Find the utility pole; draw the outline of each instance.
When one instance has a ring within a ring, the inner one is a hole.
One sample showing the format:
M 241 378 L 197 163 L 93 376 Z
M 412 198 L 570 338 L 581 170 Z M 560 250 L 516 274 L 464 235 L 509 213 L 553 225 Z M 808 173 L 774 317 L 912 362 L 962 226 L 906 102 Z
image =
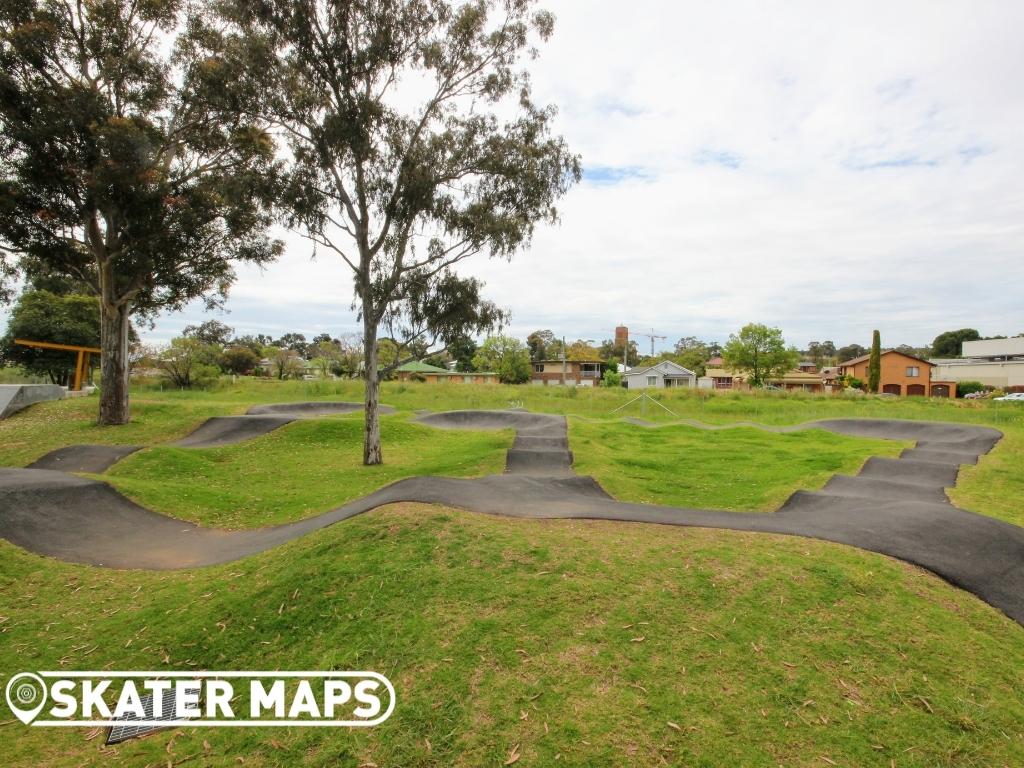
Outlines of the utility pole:
M 563 334 L 562 341 L 562 384 L 564 387 L 566 383 L 567 365 L 566 342 Z

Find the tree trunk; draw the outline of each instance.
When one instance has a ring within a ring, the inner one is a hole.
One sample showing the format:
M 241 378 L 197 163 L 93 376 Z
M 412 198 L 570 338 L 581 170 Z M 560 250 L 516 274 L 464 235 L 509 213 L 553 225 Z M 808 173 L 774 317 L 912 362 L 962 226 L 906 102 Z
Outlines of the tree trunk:
M 364 302 L 364 364 L 365 386 L 364 415 L 364 450 L 363 461 L 364 465 L 378 465 L 383 463 L 380 435 L 378 404 L 379 381 L 376 339 L 377 329 L 370 318 Z
M 129 317 L 130 303 L 116 304 L 101 300 L 101 384 L 100 403 L 98 423 L 102 425 L 119 425 L 130 422 L 128 348 L 130 321 Z

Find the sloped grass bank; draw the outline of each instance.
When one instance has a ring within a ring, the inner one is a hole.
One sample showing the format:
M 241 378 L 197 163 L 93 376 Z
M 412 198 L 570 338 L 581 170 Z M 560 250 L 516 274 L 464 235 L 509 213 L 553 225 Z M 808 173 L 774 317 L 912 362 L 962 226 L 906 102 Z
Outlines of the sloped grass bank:
M 368 468 L 362 465 L 363 420 L 360 413 L 339 418 L 298 421 L 253 440 L 224 447 L 198 449 L 157 446 L 127 457 L 100 477 L 144 507 L 204 525 L 225 528 L 259 527 L 293 521 L 334 508 L 402 478 L 421 475 L 467 477 L 502 472 L 513 432 L 444 432 L 406 421 L 403 416 L 383 416 L 381 424 L 385 464 Z
M 207 766 L 499 766 L 518 753 L 516 765 L 827 766 L 1010 766 L 1024 763 L 1024 629 L 985 604 L 924 572 L 878 555 L 827 543 L 788 537 L 589 521 L 507 520 L 423 505 L 394 505 L 237 563 L 185 572 L 123 572 L 69 565 L 31 555 L 0 541 L 0 669 L 4 674 L 43 669 L 372 669 L 386 674 L 397 687 L 398 705 L 390 721 L 374 729 L 178 729 L 105 749 L 102 735 L 85 729 L 36 729 L 9 722 L 0 727 L 0 749 L 8 766 L 202 765 Z
M 836 473 L 855 474 L 869 456 L 896 456 L 912 443 L 849 437 L 818 430 L 776 434 L 748 427 L 711 431 L 684 425 L 645 428 L 626 422 L 593 422 L 574 418 L 569 422 L 576 472 L 594 476 L 615 499 L 675 506 L 758 512 L 774 512 L 796 489 L 816 490 Z

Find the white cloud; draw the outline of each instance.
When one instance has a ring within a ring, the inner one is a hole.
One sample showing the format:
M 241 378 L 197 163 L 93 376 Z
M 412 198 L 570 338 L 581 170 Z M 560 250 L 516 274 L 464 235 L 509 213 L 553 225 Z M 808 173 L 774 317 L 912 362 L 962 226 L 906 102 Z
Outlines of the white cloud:
M 555 35 L 532 66 L 536 97 L 560 106 L 559 126 L 592 174 L 561 203 L 562 224 L 539 230 L 532 248 L 509 263 L 479 259 L 465 268 L 488 282 L 488 295 L 514 312 L 513 331 L 521 335 L 545 326 L 569 337 L 607 339 L 618 322 L 670 336 L 694 335 L 720 340 L 749 320 L 779 325 L 794 344 L 820 339 L 867 344 L 872 328 L 880 328 L 885 343 L 927 344 L 940 331 L 969 325 L 990 334 L 1024 332 L 1021 290 L 1024 280 L 1024 89 L 1023 4 L 1015 2 L 765 2 L 673 3 L 650 0 L 628 3 L 548 0 L 558 19 Z M 288 256 L 264 272 L 242 269 L 225 320 L 243 332 L 288 330 L 342 332 L 355 329 L 350 277 L 329 255 L 311 264 L 307 242 L 291 236 Z M 165 337 L 201 316 L 198 308 L 159 322 L 155 335 Z

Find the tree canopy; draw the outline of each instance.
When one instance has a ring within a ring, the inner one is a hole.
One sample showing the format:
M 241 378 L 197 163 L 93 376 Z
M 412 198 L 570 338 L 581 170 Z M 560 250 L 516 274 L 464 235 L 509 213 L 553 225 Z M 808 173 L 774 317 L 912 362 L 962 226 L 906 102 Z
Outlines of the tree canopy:
M 99 343 L 100 331 L 99 304 L 95 297 L 72 294 L 63 297 L 47 291 L 38 290 L 21 293 L 13 308 L 6 333 L 0 341 L 0 362 L 19 366 L 31 374 L 47 377 L 52 383 L 66 386 L 75 368 L 76 356 L 73 352 L 32 348 L 14 344 L 15 338 L 80 346 L 96 347 Z
M 799 353 L 796 349 L 787 347 L 780 328 L 771 328 L 762 324 L 751 323 L 745 326 L 737 333 L 731 335 L 722 352 L 724 362 L 731 370 L 747 373 L 751 386 L 763 386 L 770 379 L 780 377 L 796 365 L 799 359 Z
M 263 92 L 236 69 L 238 57 L 229 56 L 230 42 L 203 21 L 204 7 L 175 0 L 40 1 L 3 3 L 0 15 L 0 254 L 15 255 L 17 264 L 6 258 L 3 268 L 9 275 L 16 267 L 28 275 L 64 275 L 87 286 L 100 300 L 102 361 L 101 423 L 122 423 L 128 420 L 127 355 L 130 316 L 178 308 L 200 296 L 216 304 L 234 278 L 233 261 L 264 263 L 275 257 L 281 245 L 266 237 L 271 217 L 268 205 L 275 195 L 275 145 L 261 121 L 250 117 Z
M 501 382 L 511 384 L 523 383 L 529 380 L 531 372 L 531 363 L 528 349 L 520 340 L 509 336 L 498 335 L 487 338 L 480 346 L 474 359 L 475 370 L 497 373 Z
M 962 346 L 964 341 L 973 341 L 981 339 L 981 334 L 974 328 L 963 328 L 958 330 L 947 331 L 938 335 L 934 340 L 931 349 L 931 354 L 936 357 L 943 358 L 955 358 L 962 356 Z
M 245 51 L 242 67 L 269 97 L 263 114 L 287 137 L 293 165 L 285 196 L 290 225 L 349 266 L 353 276 L 355 305 L 362 321 L 366 381 L 364 463 L 382 462 L 377 404 L 378 380 L 377 335 L 382 327 L 401 348 L 417 339 L 440 349 L 465 336 L 486 333 L 503 322 L 505 312 L 482 298 L 480 281 L 454 271 L 456 264 L 479 253 L 508 258 L 531 240 L 537 222 L 556 220 L 555 202 L 580 176 L 580 161 L 552 131 L 554 109 L 533 103 L 528 75 L 519 65 L 553 29 L 552 15 L 535 9 L 532 0 L 480 0 L 455 6 L 446 0 L 379 0 L 373 3 L 344 0 L 224 0 L 220 22 Z

